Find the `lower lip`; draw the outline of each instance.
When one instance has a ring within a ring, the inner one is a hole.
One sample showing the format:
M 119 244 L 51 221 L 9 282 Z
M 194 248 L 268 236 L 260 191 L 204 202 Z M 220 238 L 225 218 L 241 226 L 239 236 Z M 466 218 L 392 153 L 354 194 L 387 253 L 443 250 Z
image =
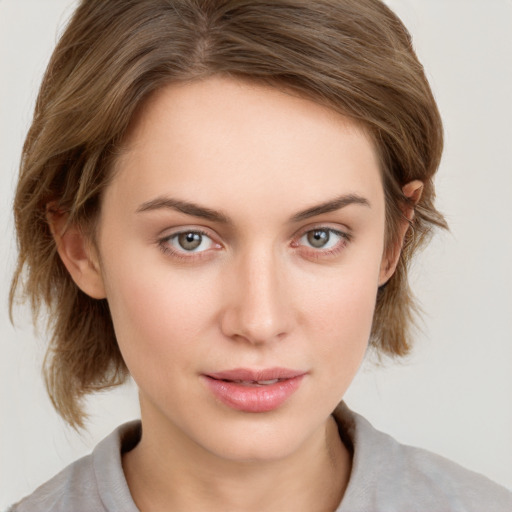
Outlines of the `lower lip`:
M 299 387 L 304 376 L 303 374 L 289 379 L 282 380 L 270 385 L 257 386 L 243 385 L 239 383 L 214 379 L 208 376 L 204 376 L 206 383 L 217 399 L 226 405 L 234 409 L 246 412 L 256 413 L 267 412 L 274 410 L 282 406 Z

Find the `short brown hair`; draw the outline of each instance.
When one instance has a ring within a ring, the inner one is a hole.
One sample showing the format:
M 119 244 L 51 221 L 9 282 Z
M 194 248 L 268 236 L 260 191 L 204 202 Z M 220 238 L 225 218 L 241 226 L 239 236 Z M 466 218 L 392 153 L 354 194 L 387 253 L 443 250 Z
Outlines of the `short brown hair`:
M 387 244 L 395 237 L 406 201 L 401 186 L 418 178 L 425 186 L 404 246 L 397 270 L 385 288 L 379 290 L 370 343 L 384 354 L 403 355 L 411 348 L 407 333 L 415 309 L 407 281 L 407 266 L 413 253 L 426 239 L 432 227 L 446 224 L 433 205 L 434 191 L 432 179 L 438 167 L 442 150 L 442 126 L 439 113 L 424 72 L 413 50 L 409 33 L 393 12 L 378 0 L 82 0 L 54 51 L 39 92 L 33 122 L 24 145 L 14 209 L 20 256 L 10 292 L 11 309 L 18 288 L 30 300 L 35 320 L 42 304 L 48 308 L 51 338 L 45 362 L 46 385 L 57 411 L 73 426 L 82 426 L 84 417 L 80 399 L 89 392 L 120 384 L 128 374 L 116 341 L 107 301 L 90 298 L 76 286 L 61 262 L 46 217 L 49 203 L 69 214 L 69 222 L 89 231 L 94 224 L 112 164 L 134 113 L 152 92 L 171 82 L 192 80 L 220 74 L 294 90 L 299 94 L 331 108 L 359 123 L 371 136 L 379 153 L 386 200 Z

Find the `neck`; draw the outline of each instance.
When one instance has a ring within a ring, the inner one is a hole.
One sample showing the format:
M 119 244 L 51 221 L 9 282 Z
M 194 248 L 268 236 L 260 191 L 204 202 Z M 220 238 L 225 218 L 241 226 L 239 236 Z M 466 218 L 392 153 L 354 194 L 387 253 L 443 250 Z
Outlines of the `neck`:
M 163 439 L 144 427 L 141 442 L 123 457 L 123 467 L 134 501 L 141 512 L 218 511 L 270 512 L 288 510 L 299 512 L 333 512 L 340 502 L 349 479 L 351 461 L 350 454 L 341 441 L 335 420 L 331 417 L 313 438 L 287 458 L 269 461 L 235 461 L 223 459 L 202 449 L 190 442 L 173 436 Z

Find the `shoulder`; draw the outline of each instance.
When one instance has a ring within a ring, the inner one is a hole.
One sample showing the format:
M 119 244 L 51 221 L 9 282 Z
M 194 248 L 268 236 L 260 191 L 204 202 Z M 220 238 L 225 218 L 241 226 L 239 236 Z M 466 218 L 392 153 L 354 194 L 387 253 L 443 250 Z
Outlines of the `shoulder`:
M 127 484 L 122 469 L 121 454 L 126 444 L 133 444 L 135 439 L 140 437 L 140 422 L 132 422 L 121 426 L 97 445 L 91 454 L 78 460 L 67 467 L 28 496 L 10 508 L 8 512 L 56 512 L 83 511 L 112 512 L 117 511 L 138 512 L 131 498 Z
M 8 512 L 34 512 L 76 510 L 77 506 L 94 504 L 98 510 L 105 510 L 101 506 L 101 502 L 96 487 L 91 454 L 75 462 L 64 469 L 50 480 L 39 487 L 31 494 L 12 507 Z
M 390 436 L 373 428 L 371 424 L 362 417 L 352 412 L 343 404 L 334 412 L 341 430 L 345 433 L 353 447 L 353 466 L 349 484 L 339 512 L 352 512 L 367 510 L 381 510 L 429 512 L 433 511 L 478 512 L 490 510 L 497 512 L 512 512 L 512 493 L 480 474 L 470 471 L 447 459 L 422 449 L 404 445 L 398 442 Z

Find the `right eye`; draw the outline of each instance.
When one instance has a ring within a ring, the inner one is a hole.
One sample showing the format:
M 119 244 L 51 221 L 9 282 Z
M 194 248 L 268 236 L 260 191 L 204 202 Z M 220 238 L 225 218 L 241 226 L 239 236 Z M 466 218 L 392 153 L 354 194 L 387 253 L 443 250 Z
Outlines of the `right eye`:
M 201 253 L 213 248 L 218 245 L 205 233 L 197 230 L 188 230 L 173 234 L 160 240 L 159 243 L 164 252 L 177 253 L 181 256 L 185 256 L 189 254 Z

